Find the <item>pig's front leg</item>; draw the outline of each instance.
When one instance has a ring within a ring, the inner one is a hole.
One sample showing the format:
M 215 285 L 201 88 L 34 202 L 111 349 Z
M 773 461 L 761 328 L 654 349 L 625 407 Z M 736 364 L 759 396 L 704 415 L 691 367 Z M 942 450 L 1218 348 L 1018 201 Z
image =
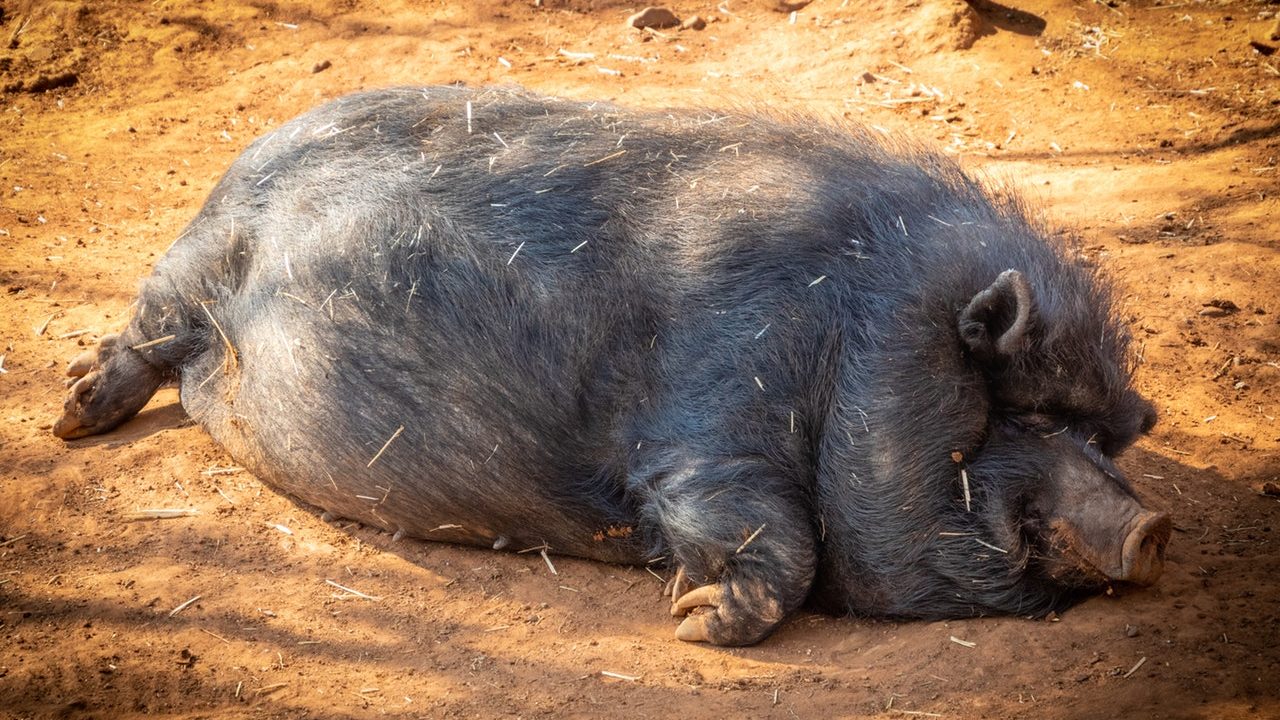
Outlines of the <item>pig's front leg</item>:
M 735 646 L 752 644 L 764 638 L 806 599 L 814 579 L 816 560 L 814 529 L 803 488 L 782 478 L 764 463 L 753 460 L 720 460 L 682 463 L 668 471 L 655 474 L 644 482 L 644 512 L 662 536 L 676 574 L 665 591 L 672 597 L 672 615 L 685 618 L 675 631 L 677 639 Z

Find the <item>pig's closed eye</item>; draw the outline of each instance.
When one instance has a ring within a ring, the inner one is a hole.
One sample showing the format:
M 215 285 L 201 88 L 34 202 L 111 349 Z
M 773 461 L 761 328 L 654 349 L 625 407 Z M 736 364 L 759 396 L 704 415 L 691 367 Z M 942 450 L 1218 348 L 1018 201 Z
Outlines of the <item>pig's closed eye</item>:
M 1010 423 L 1022 431 L 1037 433 L 1043 435 L 1050 435 L 1063 431 L 1068 426 L 1065 421 L 1047 414 L 1023 412 L 1012 414 L 1008 418 Z

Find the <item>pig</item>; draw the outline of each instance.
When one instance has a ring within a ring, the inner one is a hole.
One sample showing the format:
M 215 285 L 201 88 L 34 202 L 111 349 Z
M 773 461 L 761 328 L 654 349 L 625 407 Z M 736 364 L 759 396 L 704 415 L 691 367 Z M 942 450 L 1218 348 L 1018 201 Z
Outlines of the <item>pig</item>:
M 127 327 L 69 368 L 75 380 L 53 434 L 68 440 L 110 430 L 131 418 L 164 383 L 178 383 L 184 410 L 257 478 L 305 504 L 400 535 L 514 550 L 534 549 L 614 563 L 664 565 L 677 639 L 727 645 L 758 643 L 804 603 L 827 612 L 889 618 L 955 618 L 996 614 L 1043 616 L 1116 582 L 1150 585 L 1160 575 L 1172 520 L 1144 506 L 1112 460 L 1156 422 L 1153 407 L 1132 388 L 1133 361 L 1111 284 L 1012 193 L 990 190 L 944 156 L 861 129 L 762 113 L 644 112 L 499 88 L 392 88 L 344 97 L 301 116 L 254 142 L 219 181 L 203 208 L 145 280 Z

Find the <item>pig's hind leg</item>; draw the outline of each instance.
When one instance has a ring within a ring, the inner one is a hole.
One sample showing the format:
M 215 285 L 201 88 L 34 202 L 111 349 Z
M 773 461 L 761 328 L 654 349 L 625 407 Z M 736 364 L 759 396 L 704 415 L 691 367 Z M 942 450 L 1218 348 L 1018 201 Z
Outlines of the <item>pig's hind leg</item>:
M 162 385 L 176 380 L 185 361 L 208 345 L 210 332 L 204 320 L 208 313 L 201 305 L 220 296 L 217 273 L 226 266 L 225 257 L 240 257 L 239 247 L 226 242 L 228 222 L 198 222 L 174 244 L 142 285 L 133 315 L 119 335 L 104 335 L 96 348 L 72 360 L 66 373 L 73 378 L 61 417 L 54 423 L 53 434 L 66 440 L 108 432 L 135 416 Z
M 53 434 L 64 439 L 73 439 L 110 431 L 135 415 L 147 402 L 168 377 L 164 371 L 146 360 L 138 350 L 122 341 L 120 335 L 104 335 L 95 349 L 81 354 L 70 363 L 66 374 L 71 377 L 70 392 L 65 400 L 63 415 L 54 423 Z

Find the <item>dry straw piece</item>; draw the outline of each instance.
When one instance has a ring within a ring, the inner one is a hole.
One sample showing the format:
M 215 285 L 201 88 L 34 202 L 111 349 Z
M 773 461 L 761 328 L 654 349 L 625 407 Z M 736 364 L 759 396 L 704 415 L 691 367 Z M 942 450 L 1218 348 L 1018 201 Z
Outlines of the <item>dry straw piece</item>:
M 340 584 L 328 579 L 324 582 L 343 591 L 349 595 L 340 595 L 334 594 L 333 597 L 340 599 L 345 599 L 349 597 L 356 597 L 373 601 L 380 601 L 381 597 L 366 594 Z
M 168 617 L 173 617 L 203 597 L 201 595 L 197 595 L 182 603 L 176 607 L 169 613 Z
M 126 513 L 122 516 L 125 521 L 156 520 L 198 516 L 200 514 L 199 510 L 188 508 L 184 509 L 180 508 L 158 508 L 154 509 L 145 509 Z

